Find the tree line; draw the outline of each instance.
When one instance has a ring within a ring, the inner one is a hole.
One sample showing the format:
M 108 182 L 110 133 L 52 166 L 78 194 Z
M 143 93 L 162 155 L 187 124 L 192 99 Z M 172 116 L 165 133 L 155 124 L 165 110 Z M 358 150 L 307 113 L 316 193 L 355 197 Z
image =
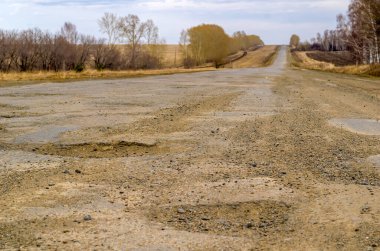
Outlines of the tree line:
M 260 37 L 255 35 L 248 35 L 243 31 L 236 32 L 231 36 L 227 35 L 223 28 L 214 24 L 202 24 L 182 31 L 179 44 L 183 55 L 185 68 L 206 63 L 214 63 L 217 68 L 222 63 L 224 58 L 241 50 L 246 51 L 264 45 L 264 44 Z
M 165 41 L 159 38 L 158 29 L 152 20 L 142 21 L 135 15 L 130 15 L 123 17 L 119 17 L 114 14 L 109 13 L 105 13 L 103 17 L 97 21 L 101 31 L 108 38 L 97 38 L 92 36 L 79 33 L 76 26 L 70 22 L 66 22 L 62 27 L 59 32 L 53 33 L 36 28 L 19 31 L 11 30 L 0 30 L 0 71 L 4 72 L 15 71 L 19 72 L 40 70 L 47 71 L 57 71 L 74 70 L 78 72 L 82 71 L 87 67 L 99 70 L 108 69 L 114 70 L 131 69 L 157 68 L 161 66 L 162 51 Z
M 142 21 L 135 15 L 120 17 L 112 13 L 106 13 L 98 20 L 99 30 L 104 34 L 105 38 L 98 38 L 78 32 L 76 25 L 70 22 L 66 22 L 57 33 L 53 33 L 36 28 L 19 31 L 13 30 L 0 30 L 0 72 L 7 72 L 14 71 L 18 72 L 35 71 L 75 71 L 80 72 L 87 68 L 101 70 L 108 69 L 112 70 L 135 69 L 150 69 L 162 67 L 163 55 L 165 48 L 165 41 L 159 37 L 159 30 L 152 20 Z M 247 51 L 258 47 L 264 44 L 260 37 L 255 35 L 248 35 L 243 31 L 236 32 L 231 36 L 227 35 L 222 27 L 212 24 L 203 24 L 183 31 L 180 36 L 180 48 L 183 55 L 183 63 L 185 67 L 191 67 L 213 62 L 217 68 L 226 57 L 240 51 Z
M 347 15 L 338 14 L 337 19 L 337 25 L 335 30 L 326 30 L 322 33 L 317 33 L 316 37 L 312 38 L 310 42 L 299 43 L 296 47 L 301 50 L 341 51 L 348 51 L 351 53 L 357 64 L 380 64 L 380 0 L 352 0 L 348 8 Z

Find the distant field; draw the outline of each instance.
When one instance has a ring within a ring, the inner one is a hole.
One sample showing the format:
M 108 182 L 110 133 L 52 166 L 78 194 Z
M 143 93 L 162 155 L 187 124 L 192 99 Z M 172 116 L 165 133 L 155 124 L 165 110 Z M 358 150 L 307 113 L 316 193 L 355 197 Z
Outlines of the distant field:
M 163 66 L 166 67 L 170 68 L 173 67 L 181 67 L 183 58 L 182 54 L 180 50 L 180 46 L 179 45 L 175 45 L 171 44 L 165 46 L 165 50 L 163 53 Z
M 162 64 L 163 68 L 168 68 L 179 67 L 183 66 L 182 62 L 183 58 L 182 54 L 180 50 L 180 46 L 175 44 L 168 44 L 162 46 L 162 52 L 161 50 L 162 56 Z M 127 48 L 126 45 L 118 45 L 118 49 L 119 48 L 121 52 L 125 53 Z
M 348 63 L 347 55 L 343 56 L 335 55 L 332 53 L 308 52 L 298 52 L 300 51 L 291 53 L 292 59 L 291 59 L 293 66 L 314 70 L 318 70 L 331 72 L 351 74 L 358 75 L 363 75 L 380 76 L 380 65 L 358 65 L 360 66 L 352 65 L 346 65 L 342 66 L 345 62 Z M 325 62 L 329 60 L 331 62 Z
M 246 56 L 239 60 L 225 66 L 225 68 L 248 68 L 261 67 L 269 65 L 272 61 L 277 52 L 278 48 L 278 46 L 272 45 L 267 45 L 269 46 L 264 46 L 261 48 L 257 50 L 248 52 L 247 56 Z

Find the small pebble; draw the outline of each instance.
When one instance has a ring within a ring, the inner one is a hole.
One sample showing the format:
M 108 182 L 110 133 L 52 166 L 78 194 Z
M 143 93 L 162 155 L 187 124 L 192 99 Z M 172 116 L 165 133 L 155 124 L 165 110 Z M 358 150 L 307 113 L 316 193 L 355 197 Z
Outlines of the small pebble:
M 83 219 L 85 220 L 83 221 L 91 221 L 92 219 L 91 215 L 85 215 Z
M 182 208 L 178 208 L 177 211 L 177 213 L 182 214 L 186 213 L 186 210 Z
M 201 219 L 201 220 L 208 221 L 211 219 L 211 218 L 207 216 L 203 216 Z

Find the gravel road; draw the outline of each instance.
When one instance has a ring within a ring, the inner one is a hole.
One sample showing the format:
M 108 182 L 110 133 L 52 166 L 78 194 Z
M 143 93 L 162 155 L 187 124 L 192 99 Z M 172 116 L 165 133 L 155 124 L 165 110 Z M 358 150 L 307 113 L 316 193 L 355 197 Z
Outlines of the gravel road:
M 273 65 L 265 68 L 231 69 L 209 72 L 127 79 L 35 84 L 0 89 L 0 249 L 19 250 L 378 250 L 380 246 L 380 79 L 293 69 L 287 65 L 287 47 L 282 47 Z

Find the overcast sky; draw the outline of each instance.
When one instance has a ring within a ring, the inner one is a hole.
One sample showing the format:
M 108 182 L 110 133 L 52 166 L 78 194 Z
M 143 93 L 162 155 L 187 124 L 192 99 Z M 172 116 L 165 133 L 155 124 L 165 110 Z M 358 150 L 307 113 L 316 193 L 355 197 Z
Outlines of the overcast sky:
M 235 1 L 221 0 L 208 0 L 202 1 L 186 0 L 49 0 L 0 0 L 0 29 L 23 29 L 37 27 L 57 32 L 65 21 L 69 21 L 77 25 L 78 30 L 83 33 L 99 36 L 101 35 L 98 30 L 97 21 L 105 12 L 111 12 L 123 16 L 130 14 L 136 14 L 142 19 L 153 19 L 160 30 L 160 34 L 169 43 L 177 43 L 179 35 L 181 30 L 203 23 L 214 23 L 222 26 L 230 34 L 238 30 L 244 30 L 248 33 L 260 35 L 266 44 L 283 44 L 288 43 L 291 34 L 295 33 L 300 35 L 302 40 L 311 38 L 316 32 L 334 28 L 337 13 L 346 13 L 350 0 L 239 0 Z

